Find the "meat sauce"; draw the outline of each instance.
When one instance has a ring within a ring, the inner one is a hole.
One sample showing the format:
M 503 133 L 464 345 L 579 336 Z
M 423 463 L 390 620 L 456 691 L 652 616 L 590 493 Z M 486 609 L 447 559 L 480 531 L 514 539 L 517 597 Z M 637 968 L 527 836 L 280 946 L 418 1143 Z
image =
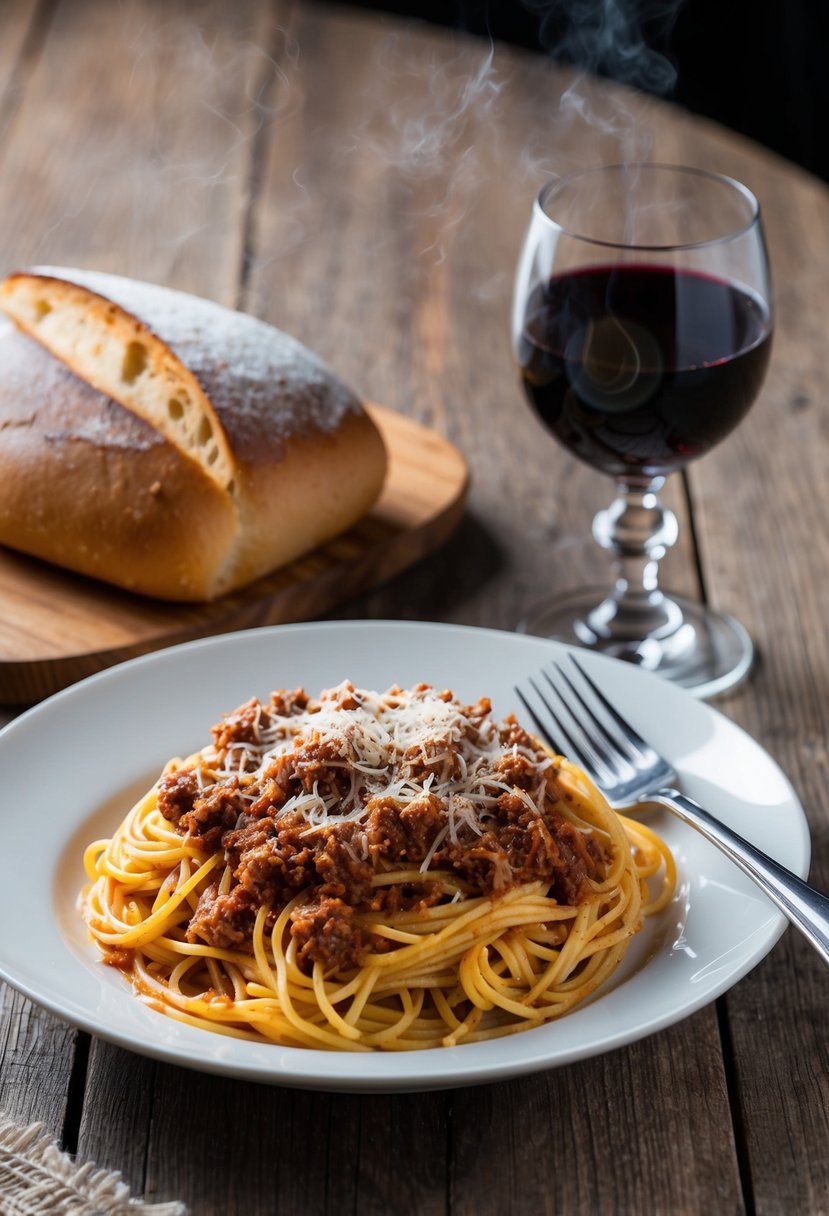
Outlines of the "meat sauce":
M 205 890 L 189 923 L 188 940 L 226 949 L 248 949 L 258 909 L 267 907 L 269 927 L 291 898 L 304 891 L 307 897 L 292 912 L 290 929 L 305 971 L 319 961 L 327 971 L 344 971 L 359 965 L 365 951 L 394 948 L 383 938 L 367 933 L 354 914 L 423 910 L 449 897 L 434 872 L 458 877 L 473 895 L 499 896 L 517 884 L 543 881 L 554 898 L 567 906 L 580 902 L 587 879 L 601 879 L 608 860 L 596 839 L 556 812 L 554 804 L 563 798 L 555 763 L 513 717 L 495 724 L 486 698 L 469 707 L 424 685 L 379 695 L 363 693 L 347 682 L 312 702 L 302 690 L 275 692 L 267 704 L 252 699 L 213 727 L 214 746 L 193 766 L 167 772 L 159 783 L 158 806 L 162 815 L 208 854 L 219 850 L 232 875 L 230 889 L 220 893 L 218 882 Z M 377 874 L 404 869 L 405 882 L 375 886 Z

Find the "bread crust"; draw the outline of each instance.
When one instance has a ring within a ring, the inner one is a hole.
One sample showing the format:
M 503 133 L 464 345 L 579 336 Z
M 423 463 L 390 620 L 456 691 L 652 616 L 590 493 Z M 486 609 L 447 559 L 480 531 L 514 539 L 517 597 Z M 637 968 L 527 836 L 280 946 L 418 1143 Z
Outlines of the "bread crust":
M 31 339 L 5 324 L 0 333 L 0 543 L 70 569 L 149 596 L 185 600 L 206 598 L 217 564 L 222 562 L 237 533 L 237 514 L 232 504 L 194 462 L 186 459 L 146 423 L 84 383 Z
M 179 292 L 97 273 L 40 268 L 11 275 L 0 288 L 0 304 L 26 333 L 54 356 L 34 358 L 32 344 L 6 338 L 10 371 L 0 362 L 0 393 L 9 409 L 34 410 L 44 424 L 3 444 L 0 465 L 9 477 L 9 489 L 0 488 L 0 541 L 148 595 L 181 600 L 210 600 L 273 570 L 348 528 L 371 507 L 382 486 L 387 462 L 381 436 L 357 397 L 300 343 L 259 320 Z M 57 456 L 54 409 L 59 411 L 64 431 L 109 428 L 108 447 L 71 439 Z M 31 508 L 27 508 L 23 482 L 37 477 L 43 473 Z M 86 504 L 85 484 L 94 484 L 95 513 Z M 162 485 L 148 504 L 146 485 Z

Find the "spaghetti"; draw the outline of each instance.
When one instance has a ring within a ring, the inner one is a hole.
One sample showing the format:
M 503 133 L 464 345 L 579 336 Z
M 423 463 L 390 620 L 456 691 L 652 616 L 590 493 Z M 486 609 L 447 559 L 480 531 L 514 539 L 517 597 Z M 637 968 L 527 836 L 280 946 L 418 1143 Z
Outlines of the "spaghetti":
M 222 1034 L 292 1046 L 348 1050 L 404 1050 L 479 1041 L 542 1025 L 581 1002 L 611 975 L 646 916 L 669 902 L 676 875 L 667 846 L 647 828 L 617 816 L 585 775 L 562 758 L 549 755 L 512 717 L 497 724 L 485 697 L 470 707 L 426 685 L 374 694 L 345 683 L 312 700 L 301 690 L 274 693 L 267 704 L 252 699 L 213 727 L 213 744 L 187 759 L 171 761 L 155 787 L 136 804 L 111 839 L 95 841 L 85 851 L 84 918 L 106 961 L 123 970 L 145 1001 L 175 1019 Z

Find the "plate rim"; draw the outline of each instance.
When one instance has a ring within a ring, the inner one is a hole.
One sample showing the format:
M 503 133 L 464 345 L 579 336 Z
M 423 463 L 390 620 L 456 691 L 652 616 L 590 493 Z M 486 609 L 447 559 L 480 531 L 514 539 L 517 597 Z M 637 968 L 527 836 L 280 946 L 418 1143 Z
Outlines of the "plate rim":
M 259 1044 L 244 1044 L 267 1055 L 261 1062 L 255 1059 L 257 1051 L 243 1053 L 243 1062 L 187 1048 L 193 1034 L 202 1044 L 216 1040 L 209 1032 L 172 1023 L 179 1030 L 186 1030 L 183 1047 L 167 1043 L 168 1035 L 162 1035 L 159 1042 L 137 1042 L 129 1026 L 114 1029 L 101 1023 L 100 1015 L 76 1009 L 70 996 L 55 1000 L 10 971 L 0 946 L 0 978 L 55 1016 L 97 1037 L 166 1063 L 270 1084 L 347 1092 L 399 1092 L 488 1083 L 581 1060 L 636 1041 L 686 1018 L 733 986 L 769 952 L 787 927 L 784 915 L 772 909 L 761 932 L 762 941 L 716 982 L 701 985 L 695 997 L 684 1001 L 680 1011 L 668 1007 L 622 1032 L 610 1030 L 559 1052 L 530 1049 L 540 1030 L 530 1030 L 488 1043 L 408 1053 L 374 1053 L 370 1056 Z M 0 761 L 18 733 L 25 735 L 41 717 L 64 712 L 62 706 L 89 698 L 87 713 L 99 697 L 98 689 L 130 680 L 132 671 L 175 666 L 179 654 L 227 649 L 275 636 L 380 632 L 427 636 L 439 633 L 489 639 L 515 651 L 559 653 L 567 646 L 490 627 L 438 622 L 354 619 L 267 626 L 200 638 L 137 657 L 94 674 L 23 712 L 0 730 Z M 697 701 L 686 692 L 672 686 L 670 695 L 723 723 L 751 749 L 757 749 L 780 778 L 791 803 L 797 825 L 798 873 L 808 874 L 811 841 L 803 805 L 785 773 L 761 744 L 714 706 Z M 652 681 L 664 691 L 662 679 L 603 656 L 595 656 L 600 663 L 625 670 L 625 679 Z M 370 1076 L 357 1076 L 357 1070 L 342 1069 L 343 1061 L 387 1061 Z M 54 927 L 68 955 L 73 953 L 53 917 Z M 79 831 L 84 820 L 76 818 L 66 828 L 69 834 Z M 122 984 L 128 1000 L 140 1009 L 140 1004 L 129 987 Z M 593 1004 L 594 1009 L 613 994 L 613 988 Z M 510 1044 L 514 1049 L 499 1053 L 498 1044 Z M 55 882 L 55 871 L 49 875 L 50 893 Z M 98 964 L 94 948 L 90 946 L 93 965 Z

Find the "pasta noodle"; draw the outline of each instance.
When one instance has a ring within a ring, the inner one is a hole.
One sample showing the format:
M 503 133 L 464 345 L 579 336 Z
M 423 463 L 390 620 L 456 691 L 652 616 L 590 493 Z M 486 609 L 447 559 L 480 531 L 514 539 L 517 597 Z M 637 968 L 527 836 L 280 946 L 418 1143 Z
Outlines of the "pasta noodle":
M 267 705 L 253 699 L 213 727 L 214 743 L 188 759 L 171 761 L 154 787 L 134 806 L 111 839 L 92 842 L 86 850 L 83 916 L 106 961 L 121 969 L 147 1003 L 173 1018 L 218 1033 L 291 1046 L 357 1051 L 417 1049 L 480 1041 L 541 1025 L 569 1011 L 608 979 L 645 917 L 665 906 L 673 892 L 675 873 L 671 852 L 649 828 L 617 816 L 585 774 L 562 758 L 549 755 L 512 717 L 496 724 L 486 698 L 469 707 L 424 685 L 377 694 L 345 683 L 311 701 L 302 690 L 274 693 Z

